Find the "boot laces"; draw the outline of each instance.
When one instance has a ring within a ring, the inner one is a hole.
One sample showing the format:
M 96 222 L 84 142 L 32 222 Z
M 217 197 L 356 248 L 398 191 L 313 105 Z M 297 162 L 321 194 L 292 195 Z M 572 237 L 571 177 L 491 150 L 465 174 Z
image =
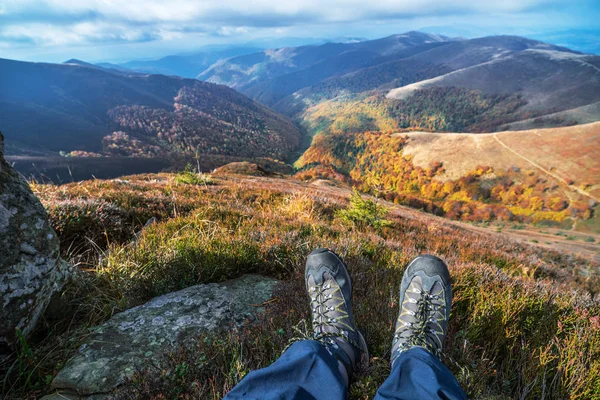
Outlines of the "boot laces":
M 354 328 L 348 324 L 349 318 L 344 299 L 338 285 L 333 285 L 330 281 L 326 281 L 320 285 L 316 284 L 309 288 L 310 303 L 313 317 L 312 320 L 315 340 L 337 347 L 333 339 L 342 337 L 341 338 L 355 347 L 360 348 L 358 344 L 350 337 L 349 332 L 354 332 Z
M 437 355 L 441 354 L 441 348 L 437 345 L 438 339 L 433 328 L 438 322 L 435 318 L 435 312 L 441 309 L 443 314 L 445 306 L 439 295 L 432 295 L 427 292 L 420 292 L 421 296 L 416 300 L 410 298 L 406 301 L 417 302 L 417 310 L 412 314 L 416 322 L 405 322 L 399 327 L 394 336 L 394 340 L 397 341 L 402 337 L 406 340 L 398 347 L 398 353 L 415 346 L 420 346 Z M 407 336 L 403 335 L 408 332 Z

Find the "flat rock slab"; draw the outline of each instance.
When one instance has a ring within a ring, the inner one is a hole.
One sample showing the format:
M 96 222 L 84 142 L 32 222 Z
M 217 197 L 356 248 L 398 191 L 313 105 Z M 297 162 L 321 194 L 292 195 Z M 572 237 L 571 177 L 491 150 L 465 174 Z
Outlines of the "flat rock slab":
M 54 379 L 52 386 L 60 392 L 68 393 L 86 397 L 103 398 L 99 394 L 108 393 L 150 362 L 156 362 L 163 355 L 181 345 L 196 339 L 204 333 L 211 332 L 227 326 L 240 326 L 262 309 L 260 305 L 270 299 L 276 280 L 255 275 L 245 275 L 239 278 L 218 284 L 202 284 L 155 298 L 147 303 L 116 315 L 105 324 L 94 329 L 87 341 L 80 348 L 76 356 L 70 359 Z M 45 399 L 55 398 L 49 396 Z

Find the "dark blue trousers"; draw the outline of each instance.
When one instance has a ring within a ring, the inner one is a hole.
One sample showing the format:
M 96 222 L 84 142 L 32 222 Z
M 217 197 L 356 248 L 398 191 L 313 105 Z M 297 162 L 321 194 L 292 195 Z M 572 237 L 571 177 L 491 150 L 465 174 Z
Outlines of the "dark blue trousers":
M 322 400 L 344 400 L 347 396 L 347 389 L 335 360 L 319 342 L 308 340 L 294 343 L 276 362 L 266 368 L 250 372 L 225 398 L 231 400 L 237 399 Z M 378 390 L 375 400 L 440 399 L 466 399 L 466 395 L 453 375 L 437 358 L 422 348 L 416 347 L 402 353 L 396 361 L 389 377 Z

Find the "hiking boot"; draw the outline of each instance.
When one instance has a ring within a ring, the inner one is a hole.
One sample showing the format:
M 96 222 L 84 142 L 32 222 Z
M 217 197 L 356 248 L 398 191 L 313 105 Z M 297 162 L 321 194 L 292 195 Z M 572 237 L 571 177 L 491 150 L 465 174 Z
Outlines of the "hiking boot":
M 407 268 L 403 277 L 400 289 L 400 311 L 397 319 L 392 347 L 391 360 L 392 366 L 400 353 L 416 346 L 422 347 L 439 358 L 441 358 L 444 340 L 447 328 L 452 300 L 452 296 L 449 271 L 445 263 L 439 258 L 429 255 L 423 255 L 414 259 Z
M 305 274 L 306 289 L 309 297 L 312 314 L 313 338 L 324 345 L 328 352 L 336 358 L 342 374 L 348 382 L 354 370 L 368 366 L 369 357 L 367 347 L 364 337 L 357 329 L 352 312 L 352 286 L 350 276 L 344 263 L 339 256 L 325 248 L 320 248 L 313 251 L 307 258 Z

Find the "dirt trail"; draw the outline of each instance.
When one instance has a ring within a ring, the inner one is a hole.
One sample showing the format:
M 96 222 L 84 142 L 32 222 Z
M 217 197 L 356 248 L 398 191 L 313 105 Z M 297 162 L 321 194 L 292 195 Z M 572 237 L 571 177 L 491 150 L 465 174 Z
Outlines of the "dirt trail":
M 594 196 L 578 187 L 569 184 L 566 180 L 559 176 L 544 168 L 532 160 L 522 155 L 503 142 L 499 139 L 497 133 L 492 136 L 498 143 L 509 151 L 523 160 L 529 163 L 538 169 L 561 182 L 572 190 L 577 192 L 596 201 L 596 202 L 600 202 L 600 200 Z

